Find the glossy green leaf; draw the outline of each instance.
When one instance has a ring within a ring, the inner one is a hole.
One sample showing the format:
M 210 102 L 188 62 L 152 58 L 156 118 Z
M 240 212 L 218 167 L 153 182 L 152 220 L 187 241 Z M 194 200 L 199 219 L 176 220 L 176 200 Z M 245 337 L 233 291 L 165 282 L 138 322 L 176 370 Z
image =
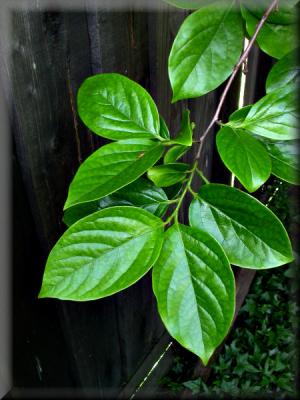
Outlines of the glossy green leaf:
M 291 86 L 287 86 L 283 88 L 275 90 L 265 96 L 252 106 L 244 121 L 232 121 L 226 124 L 235 128 L 245 129 L 255 134 L 277 140 L 289 140 L 297 138 L 297 129 L 299 122 L 299 117 L 297 114 L 297 108 L 295 98 L 295 94 L 293 90 L 291 90 Z
M 173 163 L 184 155 L 189 149 L 189 147 L 180 145 L 175 145 L 177 146 L 174 146 L 167 151 L 164 157 L 164 164 L 166 164 Z
M 271 158 L 272 162 L 272 173 L 276 176 L 290 183 L 295 184 L 300 184 L 299 151 L 299 147 L 300 143 L 296 140 L 292 141 L 277 141 L 263 140 L 264 143 Z
M 257 140 L 245 131 L 225 126 L 218 132 L 216 141 L 217 145 L 217 148 L 222 160 L 226 166 L 239 180 L 242 184 L 249 192 L 253 192 L 259 188 L 269 177 L 271 173 L 271 160 L 264 146 Z
M 267 20 L 268 23 L 273 24 L 288 25 L 297 23 L 297 11 L 294 6 L 298 0 L 296 1 L 285 0 L 281 0 L 278 5 L 278 9 L 271 12 Z M 270 0 L 242 0 L 243 5 L 258 19 L 260 20 L 270 4 Z
M 182 117 L 180 128 L 180 130 L 176 137 L 171 140 L 171 143 L 174 143 L 186 146 L 191 146 L 193 141 L 193 125 L 190 121 L 190 112 L 189 110 L 185 110 Z
M 70 186 L 67 200 L 64 208 L 65 210 L 77 204 L 97 200 L 114 192 L 132 182 L 138 178 L 162 156 L 164 147 L 161 143 L 145 139 L 131 139 L 108 144 L 102 147 L 85 160 L 78 170 Z
M 170 139 L 170 135 L 168 127 L 165 121 L 161 115 L 160 117 L 160 136 L 165 139 Z
M 234 277 L 225 253 L 219 244 L 209 235 L 201 230 L 182 225 L 175 225 L 166 231 L 162 250 L 158 259 L 153 268 L 153 288 L 158 304 L 159 313 L 168 331 L 180 344 L 200 357 L 202 362 L 206 365 L 217 346 L 221 343 L 228 332 L 233 318 L 235 305 L 235 290 Z
M 163 225 L 160 219 L 144 210 L 132 207 L 114 207 L 99 211 L 84 218 L 73 225 L 66 231 L 53 248 L 48 258 L 41 291 L 38 297 L 51 297 L 68 300 L 84 301 L 97 299 L 108 296 L 124 289 L 133 284 L 147 272 L 156 260 L 162 245 Z
M 257 37 L 256 41 L 261 49 L 266 53 L 271 56 L 275 58 L 281 58 L 292 50 L 297 46 L 297 24 L 290 24 L 286 25 L 280 24 L 276 24 L 265 22 Z M 245 7 L 241 7 L 242 11 L 242 15 L 246 22 L 246 27 L 249 34 L 251 37 L 254 33 L 257 25 L 260 19 L 254 15 Z M 295 12 L 297 14 L 296 9 Z
M 229 117 L 229 121 L 244 121 L 244 120 L 248 114 L 252 106 L 253 105 L 247 105 L 233 112 Z
M 179 182 L 182 182 L 186 177 L 187 171 L 191 168 L 189 164 L 179 163 L 172 163 L 170 164 L 158 165 L 150 168 L 147 172 L 148 177 L 156 186 L 161 187 L 166 187 L 171 186 Z
M 212 235 L 223 247 L 231 263 L 235 265 L 247 268 L 259 269 L 263 269 L 275 267 L 285 264 L 293 260 L 291 245 L 287 234 L 282 224 L 276 216 L 266 207 L 253 197 L 235 188 L 219 184 L 207 184 L 200 188 L 199 197 L 193 200 L 189 212 L 190 224 L 195 227 L 206 231 Z
M 300 67 L 297 59 L 297 55 L 299 50 L 298 48 L 297 51 L 294 51 L 288 54 L 276 63 L 272 68 L 267 78 L 266 85 L 266 92 L 268 93 L 279 88 L 292 84 L 297 88 L 297 83 L 299 83 L 300 71 Z
M 155 215 L 161 217 L 165 212 L 168 206 L 168 199 L 163 189 L 157 187 L 151 182 L 143 178 L 139 178 L 138 180 L 128 185 L 114 193 L 99 200 L 91 202 L 76 205 L 66 210 L 64 216 L 64 222 L 69 226 L 76 222 L 78 220 L 92 213 L 108 207 L 119 206 L 123 206 L 121 205 L 140 207 Z
M 85 125 L 95 133 L 101 136 L 114 140 L 120 140 L 136 138 L 155 138 L 160 139 L 160 126 L 159 115 L 154 101 L 144 88 L 135 82 L 122 75 L 114 73 L 105 73 L 96 75 L 86 79 L 81 86 L 78 92 L 78 111 L 81 118 Z
M 202 8 L 188 16 L 183 23 L 174 41 L 169 58 L 169 75 L 173 92 L 173 102 L 181 99 L 199 97 L 215 89 L 228 78 L 240 56 L 243 46 L 243 31 L 242 22 L 238 10 L 235 6 L 234 1 L 226 5 L 215 4 Z
M 210 4 L 219 0 L 163 0 L 167 3 L 177 7 L 180 8 L 192 10 L 193 9 L 197 9 Z

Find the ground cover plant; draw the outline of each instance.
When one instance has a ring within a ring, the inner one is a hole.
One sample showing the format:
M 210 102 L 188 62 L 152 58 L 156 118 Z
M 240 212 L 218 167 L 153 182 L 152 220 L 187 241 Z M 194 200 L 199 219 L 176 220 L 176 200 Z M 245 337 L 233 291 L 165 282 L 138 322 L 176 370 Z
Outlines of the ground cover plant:
M 201 96 L 215 89 L 229 78 L 213 118 L 197 144 L 193 139 L 194 126 L 188 109 L 183 113 L 181 125 L 176 133 L 171 135 L 150 94 L 137 83 L 120 74 L 112 73 L 99 74 L 86 79 L 79 89 L 77 98 L 78 112 L 82 120 L 91 131 L 112 141 L 96 151 L 81 164 L 71 184 L 64 208 L 64 221 L 69 227 L 53 248 L 48 258 L 39 297 L 52 297 L 64 300 L 87 301 L 103 298 L 122 290 L 135 283 L 153 267 L 153 290 L 157 300 L 158 310 L 167 330 L 180 344 L 198 356 L 206 365 L 214 351 L 227 334 L 232 322 L 235 308 L 235 282 L 230 264 L 253 269 L 268 269 L 283 265 L 293 260 L 292 249 L 286 230 L 276 215 L 251 195 L 233 187 L 209 182 L 199 167 L 204 142 L 216 124 L 221 125 L 216 137 L 217 149 L 226 167 L 233 173 L 248 192 L 254 192 L 273 174 L 289 182 L 298 183 L 296 148 L 298 115 L 294 96 L 299 74 L 295 53 L 296 1 L 289 1 L 282 4 L 277 1 L 250 2 L 223 1 L 207 3 L 199 0 L 191 3 L 198 9 L 186 18 L 176 36 L 169 57 L 169 75 L 173 93 L 172 102 Z M 268 54 L 278 59 L 266 82 L 266 95 L 256 103 L 233 112 L 228 121 L 219 121 L 219 115 L 230 86 L 255 42 Z M 178 213 L 185 203 L 187 192 L 194 196 L 189 208 L 189 225 L 181 224 Z M 190 165 L 178 161 L 193 145 L 198 147 L 195 159 Z M 198 191 L 194 186 L 194 178 L 198 174 L 203 184 Z M 166 194 L 175 184 L 178 188 L 172 196 Z M 249 36 L 249 44 L 243 52 L 245 34 Z M 189 6 L 188 1 L 174 1 L 178 5 Z

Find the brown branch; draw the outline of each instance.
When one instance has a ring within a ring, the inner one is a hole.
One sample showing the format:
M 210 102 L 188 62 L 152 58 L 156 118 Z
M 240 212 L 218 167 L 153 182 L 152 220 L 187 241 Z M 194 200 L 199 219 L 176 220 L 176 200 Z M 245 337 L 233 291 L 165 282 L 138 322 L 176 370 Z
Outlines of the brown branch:
M 260 31 L 272 10 L 278 6 L 278 0 L 273 0 L 272 2 L 266 10 L 263 16 L 257 25 L 254 33 L 247 47 L 241 56 L 238 63 L 236 64 L 223 92 L 220 99 L 218 106 L 214 115 L 211 121 L 203 134 L 200 139 L 200 143 L 197 154 L 195 159 L 197 160 L 200 158 L 203 146 L 204 141 L 214 124 L 218 121 L 220 112 L 225 100 L 226 96 L 237 73 L 244 62 L 247 58 L 250 51 L 253 46 L 256 39 Z

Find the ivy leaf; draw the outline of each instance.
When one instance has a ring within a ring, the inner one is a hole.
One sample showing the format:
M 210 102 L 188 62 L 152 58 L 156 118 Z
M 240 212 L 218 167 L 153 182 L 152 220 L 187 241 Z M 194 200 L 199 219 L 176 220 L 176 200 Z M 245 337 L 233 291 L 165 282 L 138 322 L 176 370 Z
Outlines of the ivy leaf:
M 191 10 L 193 9 L 197 9 L 210 4 L 219 0 L 164 0 L 165 2 L 175 6 L 179 8 L 187 9 Z
M 180 145 L 176 145 L 176 146 L 171 147 L 166 153 L 164 157 L 164 164 L 166 164 L 173 163 L 184 155 L 189 149 L 189 147 Z
M 132 182 L 139 177 L 161 157 L 164 150 L 163 144 L 145 139 L 134 139 L 121 141 L 105 145 L 95 152 L 82 163 L 77 172 L 70 186 L 67 200 L 64 209 L 65 210 L 77 204 L 97 200 L 114 192 Z
M 168 127 L 165 121 L 161 115 L 160 118 L 160 136 L 165 139 L 169 140 L 170 139 L 170 135 Z
M 186 178 L 186 174 L 190 168 L 190 164 L 180 163 L 172 163 L 170 164 L 158 165 L 150 168 L 147 172 L 148 177 L 156 186 L 161 187 L 166 187 L 174 185 L 176 183 L 181 182 Z
M 78 93 L 78 111 L 82 120 L 89 129 L 95 133 L 106 138 L 114 140 L 120 140 L 138 138 L 152 138 L 161 139 L 160 134 L 160 126 L 159 115 L 154 101 L 145 89 L 135 82 L 122 75 L 114 73 L 105 73 L 96 75 L 86 79 L 81 86 Z
M 200 357 L 202 362 L 206 365 L 217 346 L 221 343 L 228 332 L 233 318 L 235 305 L 235 287 L 233 274 L 226 256 L 222 248 L 210 235 L 198 229 L 176 224 L 169 228 L 165 234 L 162 250 L 158 259 L 153 268 L 153 289 L 157 300 L 159 313 L 168 331 L 180 344 Z
M 297 138 L 297 130 L 299 117 L 297 114 L 297 110 L 294 91 L 292 90 L 290 85 L 273 91 L 265 96 L 252 106 L 244 121 L 232 121 L 226 124 L 235 128 L 242 128 L 248 130 L 252 133 L 269 138 L 277 140 L 289 140 Z
M 300 67 L 297 62 L 297 55 L 299 49 L 296 50 L 298 51 L 294 51 L 288 54 L 276 63 L 272 68 L 267 78 L 266 85 L 266 92 L 269 93 L 272 91 L 287 85 L 293 84 L 296 90 L 296 85 L 299 81 L 300 71 Z
M 168 199 L 163 189 L 157 187 L 151 182 L 143 178 L 139 178 L 138 180 L 124 187 L 113 194 L 96 201 L 76 205 L 66 210 L 64 216 L 64 222 L 69 226 L 76 222 L 78 220 L 92 213 L 108 207 L 119 206 L 131 206 L 140 207 L 157 216 L 161 217 L 165 212 L 168 207 Z
M 192 145 L 193 131 L 193 125 L 190 121 L 190 112 L 189 110 L 185 110 L 181 121 L 180 130 L 178 134 L 175 138 L 170 141 L 172 143 L 180 144 L 186 146 L 190 146 Z
M 276 176 L 290 183 L 300 185 L 299 151 L 299 141 L 294 140 L 290 141 L 277 141 L 263 140 L 272 161 L 272 173 Z
M 213 236 L 223 247 L 231 263 L 241 267 L 257 269 L 263 269 L 275 267 L 285 264 L 293 260 L 291 245 L 285 229 L 279 219 L 266 207 L 253 197 L 235 188 L 219 184 L 207 184 L 200 188 L 199 195 L 191 204 L 189 214 L 190 222 L 191 226 L 205 230 Z
M 99 211 L 82 219 L 73 225 L 66 231 L 53 248 L 48 258 L 44 275 L 42 288 L 39 297 L 52 297 L 67 300 L 85 301 L 102 298 L 123 290 L 137 281 L 149 270 L 158 257 L 162 244 L 163 224 L 161 220 L 144 210 L 132 207 L 114 207 Z
M 169 75 L 173 92 L 173 102 L 183 99 L 201 96 L 213 90 L 226 80 L 231 73 L 241 53 L 243 46 L 243 32 L 242 21 L 239 13 L 235 8 L 235 2 L 233 1 L 228 4 L 214 4 L 200 9 L 186 18 L 179 30 L 172 47 L 169 58 Z
M 271 160 L 265 147 L 257 140 L 242 130 L 235 129 L 225 126 L 218 132 L 216 141 L 217 145 L 217 148 L 222 160 L 226 166 L 232 173 L 236 175 L 239 180 L 249 192 L 253 192 L 259 188 L 269 177 L 271 173 Z
M 258 35 L 256 41 L 261 49 L 266 53 L 271 56 L 275 58 L 280 59 L 281 58 L 292 50 L 297 46 L 297 36 L 296 38 L 297 24 L 277 24 L 273 23 L 265 22 Z M 254 15 L 244 6 L 241 7 L 242 15 L 246 22 L 246 27 L 249 35 L 251 36 L 254 34 L 256 27 L 259 22 L 260 18 L 258 18 Z M 294 11 L 295 15 L 297 15 L 297 11 L 295 8 Z

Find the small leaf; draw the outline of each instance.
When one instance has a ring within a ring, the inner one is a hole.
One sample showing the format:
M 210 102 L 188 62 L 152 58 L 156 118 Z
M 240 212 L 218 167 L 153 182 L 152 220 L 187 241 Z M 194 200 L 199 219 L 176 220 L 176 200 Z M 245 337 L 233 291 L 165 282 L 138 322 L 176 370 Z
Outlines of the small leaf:
M 48 258 L 44 275 L 42 288 L 39 297 L 52 297 L 67 300 L 85 301 L 102 298 L 123 290 L 137 281 L 149 270 L 158 257 L 162 243 L 163 225 L 161 220 L 144 210 L 132 207 L 114 207 L 99 211 L 82 219 L 73 225 L 66 231 L 53 248 Z
M 265 22 L 258 35 L 256 40 L 259 46 L 264 52 L 273 57 L 278 59 L 283 57 L 297 46 L 297 24 L 289 24 L 287 25 Z M 250 10 L 244 6 L 241 7 L 242 15 L 246 22 L 246 27 L 249 34 L 251 37 L 254 34 L 256 27 L 259 22 L 260 18 L 258 18 L 250 12 Z M 297 15 L 297 10 L 295 9 L 293 14 Z
M 172 47 L 169 58 L 169 75 L 173 92 L 173 102 L 183 99 L 201 96 L 215 89 L 228 78 L 240 56 L 243 46 L 243 32 L 242 21 L 239 13 L 235 8 L 235 2 L 231 0 L 230 4 L 215 4 L 202 8 L 188 16 L 181 26 Z
M 171 143 L 174 143 L 186 146 L 190 146 L 192 145 L 193 131 L 193 127 L 190 121 L 190 112 L 189 110 L 185 110 L 183 114 L 182 121 L 181 120 L 180 130 L 178 134 L 175 138 L 171 140 Z
M 161 115 L 160 118 L 160 136 L 165 139 L 169 140 L 170 139 L 170 135 L 168 127 L 165 121 Z
M 189 147 L 180 145 L 175 145 L 177 146 L 174 146 L 167 151 L 164 157 L 164 164 L 166 164 L 173 163 L 184 155 L 189 149 Z
M 164 0 L 165 2 L 175 6 L 179 8 L 187 9 L 191 10 L 193 9 L 197 9 L 210 4 L 219 0 Z
M 190 207 L 189 215 L 190 223 L 194 227 L 203 229 L 212 235 L 221 245 L 224 249 L 230 262 L 235 265 L 247 268 L 259 269 L 263 269 L 275 267 L 285 264 L 293 260 L 291 245 L 287 234 L 280 220 L 266 207 L 253 197 L 235 188 L 219 184 L 207 184 L 200 188 L 199 197 L 194 199 Z
M 178 163 L 170 163 L 172 164 L 167 164 L 155 166 L 151 168 L 147 171 L 148 178 L 153 181 L 156 186 L 161 187 L 165 187 L 174 185 L 175 183 L 182 182 L 186 177 L 187 172 L 190 168 L 190 164 Z
M 228 261 L 221 247 L 210 235 L 198 229 L 176 224 L 167 230 L 165 236 L 162 250 L 153 270 L 153 288 L 158 304 L 159 313 L 168 331 L 180 344 L 200 357 L 202 362 L 206 365 L 217 346 L 221 343 L 228 332 L 233 318 L 235 305 L 235 292 L 234 277 Z
M 266 92 L 269 93 L 274 90 L 281 88 L 287 85 L 293 84 L 296 90 L 297 85 L 297 81 L 299 83 L 300 70 L 300 66 L 298 64 L 297 60 L 297 56 L 299 49 L 296 50 L 298 51 L 294 51 L 288 54 L 276 63 L 272 68 L 267 78 L 266 85 Z
M 96 201 L 76 205 L 66 210 L 64 216 L 64 222 L 69 226 L 76 222 L 78 220 L 99 210 L 109 207 L 126 205 L 124 206 L 133 206 L 140 207 L 155 215 L 161 217 L 165 212 L 168 206 L 168 199 L 163 189 L 157 187 L 151 182 L 143 178 L 139 178 L 138 180 L 124 187 L 113 194 Z
M 244 120 L 248 114 L 252 106 L 253 105 L 248 105 L 239 109 L 232 113 L 229 117 L 229 121 L 244 121 Z
M 134 139 L 132 140 L 126 140 L 108 144 L 102 147 L 85 160 L 77 172 L 70 186 L 67 200 L 64 209 L 65 210 L 77 204 L 97 200 L 114 192 L 132 182 L 138 178 L 162 156 L 164 146 L 159 142 L 143 139 Z
M 138 84 L 124 76 L 114 73 L 107 73 L 105 74 L 99 74 L 86 79 L 81 86 L 78 92 L 78 111 L 82 120 L 88 128 L 95 133 L 106 138 L 114 140 L 119 140 L 139 138 L 153 138 L 162 139 L 159 135 L 160 129 L 159 115 L 155 103 L 147 91 Z
M 297 114 L 297 110 L 294 91 L 291 89 L 291 85 L 283 88 L 275 90 L 265 96 L 252 106 L 244 121 L 232 121 L 226 124 L 235 128 L 240 128 L 248 130 L 252 133 L 269 138 L 277 140 L 289 140 L 297 138 L 297 132 L 299 116 Z
M 299 151 L 299 141 L 279 141 L 263 140 L 272 161 L 272 173 L 276 176 L 290 183 L 300 185 Z
M 226 166 L 232 173 L 236 175 L 239 180 L 249 192 L 253 192 L 259 188 L 269 177 L 271 173 L 271 160 L 265 147 L 257 140 L 242 130 L 235 129 L 225 126 L 218 132 L 216 142 L 217 144 L 217 148 L 222 160 Z

